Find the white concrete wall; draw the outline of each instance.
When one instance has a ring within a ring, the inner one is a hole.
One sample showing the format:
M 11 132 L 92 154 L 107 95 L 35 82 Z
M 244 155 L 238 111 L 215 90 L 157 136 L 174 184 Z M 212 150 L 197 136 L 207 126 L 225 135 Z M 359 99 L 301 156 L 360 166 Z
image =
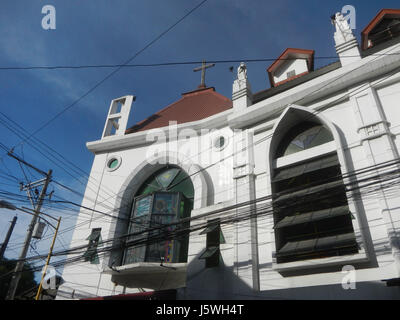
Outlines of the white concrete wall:
M 314 87 L 315 82 L 308 82 L 240 111 L 225 122 L 221 130 L 228 139 L 227 147 L 218 151 L 211 145 L 218 133 L 208 133 L 203 137 L 206 142 L 199 143 L 200 138 L 195 136 L 191 144 L 177 149 L 182 152 L 192 151 L 184 165 L 187 169 L 195 165 L 205 169 L 201 182 L 195 182 L 195 208 L 192 213 L 192 217 L 212 212 L 249 199 L 252 195 L 258 198 L 271 195 L 269 148 L 274 127 L 288 105 L 278 105 L 279 101 L 303 101 L 302 107 L 307 108 L 328 122 L 335 131 L 336 145 L 343 172 L 350 172 L 389 160 L 398 159 L 400 124 L 400 114 L 398 110 L 400 98 L 400 74 L 384 75 L 369 81 L 345 78 L 351 72 L 350 65 L 323 76 L 326 81 L 335 76 L 337 80 L 324 90 L 300 100 L 301 93 Z M 272 214 L 266 214 L 257 217 L 259 290 L 254 291 L 251 245 L 251 227 L 249 219 L 225 225 L 221 228 L 227 242 L 221 246 L 221 265 L 217 268 L 205 269 L 203 260 L 197 259 L 206 246 L 206 236 L 199 234 L 201 230 L 192 233 L 190 238 L 187 279 L 187 287 L 180 292 L 182 298 L 205 298 L 209 299 L 234 298 L 246 299 L 261 298 L 336 298 L 383 297 L 399 298 L 398 292 L 383 286 L 381 280 L 399 277 L 398 250 L 392 236 L 399 228 L 399 190 L 397 185 L 389 191 L 377 192 L 372 195 L 363 195 L 356 201 L 350 201 L 350 207 L 356 218 L 352 224 L 361 238 L 362 250 L 369 259 L 361 263 L 352 256 L 346 256 L 328 261 L 309 261 L 305 264 L 295 266 L 290 275 L 277 269 L 272 256 L 275 251 Z M 118 207 L 118 195 L 149 155 L 147 146 L 139 143 L 132 147 L 119 149 L 113 146 L 113 152 L 98 152 L 94 160 L 91 176 L 95 182 L 88 187 L 82 204 L 103 212 L 111 212 Z M 83 262 L 65 267 L 63 277 L 67 282 L 63 287 L 74 288 L 95 295 L 107 295 L 124 291 L 121 287 L 114 288 L 109 275 L 102 273 L 104 263 L 103 259 L 98 266 Z M 228 156 L 234 152 L 233 128 L 237 125 L 238 116 L 243 116 L 249 129 L 254 129 L 255 191 L 250 188 L 245 174 L 243 179 L 236 179 L 234 171 L 235 165 Z M 113 239 L 113 225 L 110 218 L 82 209 L 71 246 L 85 245 L 92 228 L 102 227 L 102 239 Z M 342 290 L 341 285 L 345 275 L 340 268 L 346 264 L 355 265 L 358 290 Z M 123 162 L 118 170 L 111 172 L 105 170 L 106 160 L 112 155 L 119 155 Z M 296 74 L 304 72 L 304 60 L 296 60 L 286 69 L 297 68 Z M 235 209 L 211 217 L 224 217 L 236 214 Z M 204 180 L 210 191 L 208 196 L 203 192 Z M 205 218 L 193 221 L 192 225 L 207 222 Z M 371 71 L 371 77 L 382 70 Z M 260 125 L 260 114 L 266 115 Z M 200 152 L 205 158 L 194 157 Z M 346 86 L 345 81 L 352 81 L 351 85 Z M 218 164 L 207 168 L 210 163 Z M 193 143 L 200 146 L 193 149 Z M 315 263 L 322 263 L 315 269 Z M 126 292 L 136 291 L 127 288 Z M 393 69 L 397 63 L 394 59 Z M 390 65 L 384 67 L 390 70 Z
M 274 77 L 273 78 L 275 83 L 282 81 L 287 79 L 287 72 L 289 72 L 293 70 L 296 72 L 296 75 L 303 73 L 307 71 L 308 71 L 307 62 L 305 59 L 296 59 L 294 60 L 289 60 L 281 65 L 274 73 Z

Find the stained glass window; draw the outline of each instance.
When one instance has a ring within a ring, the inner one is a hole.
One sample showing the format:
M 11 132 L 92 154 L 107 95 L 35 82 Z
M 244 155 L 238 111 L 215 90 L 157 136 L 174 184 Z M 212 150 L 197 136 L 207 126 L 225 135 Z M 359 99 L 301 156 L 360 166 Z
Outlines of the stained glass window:
M 118 159 L 112 159 L 109 163 L 109 168 L 112 169 L 116 168 L 119 162 Z
M 137 200 L 135 203 L 135 217 L 138 217 L 149 214 L 150 213 L 151 197 L 149 196 Z
M 157 191 L 181 192 L 185 197 L 189 199 L 193 199 L 194 191 L 193 185 L 190 178 L 186 173 L 186 172 L 178 168 L 164 168 L 157 172 L 153 175 L 149 177 L 139 190 L 136 195 L 137 196 L 148 194 Z
M 175 167 L 169 167 L 161 170 L 149 177 L 139 190 L 135 197 L 131 217 L 129 232 L 130 236 L 127 240 L 127 248 L 125 251 L 124 264 L 139 262 L 164 262 L 168 263 L 177 262 L 187 262 L 188 236 L 175 237 L 174 232 L 179 228 L 184 229 L 188 227 L 188 223 L 183 223 L 177 224 L 181 219 L 190 217 L 190 213 L 193 207 L 193 200 L 194 190 L 190 177 L 182 170 Z M 141 245 L 135 245 L 135 243 L 141 243 Z
M 333 141 L 333 137 L 329 130 L 327 130 L 324 126 L 311 123 L 307 123 L 295 127 L 287 134 L 282 144 L 281 151 L 277 156 L 286 156 L 291 154 L 309 149 L 328 142 Z
M 171 168 L 173 169 L 166 170 L 160 173 L 155 177 L 158 183 L 165 189 L 169 186 L 179 172 L 180 170 L 176 168 Z

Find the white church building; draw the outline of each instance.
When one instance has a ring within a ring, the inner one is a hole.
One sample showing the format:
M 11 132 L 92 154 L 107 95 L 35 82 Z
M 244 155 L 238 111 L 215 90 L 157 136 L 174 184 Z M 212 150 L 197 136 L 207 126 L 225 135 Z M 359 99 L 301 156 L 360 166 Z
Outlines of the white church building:
M 132 127 L 127 127 L 129 112 L 136 98 L 130 94 L 112 101 L 101 139 L 87 143 L 87 148 L 95 155 L 82 206 L 93 210 L 81 209 L 70 247 L 76 249 L 67 257 L 74 262 L 65 265 L 62 276 L 65 282 L 59 287 L 57 299 L 382 299 L 400 299 L 400 157 L 400 10 L 382 9 L 362 31 L 360 45 L 342 14 L 333 15 L 334 42 L 338 61 L 314 70 L 314 50 L 287 48 L 266 71 L 272 87 L 253 94 L 245 63 L 238 65 L 231 98 L 226 98 L 204 83 L 205 62 L 202 67 L 202 83 L 196 90 L 182 94 L 179 100 Z

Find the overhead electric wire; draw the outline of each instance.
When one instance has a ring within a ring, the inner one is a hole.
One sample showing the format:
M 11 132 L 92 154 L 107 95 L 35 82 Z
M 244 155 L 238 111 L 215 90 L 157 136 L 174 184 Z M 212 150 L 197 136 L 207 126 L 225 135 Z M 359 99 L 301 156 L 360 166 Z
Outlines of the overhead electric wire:
M 366 170 L 364 168 L 361 170 Z M 389 160 L 389 162 L 390 162 L 390 161 Z
M 364 168 L 359 169 L 360 173 L 359 171 L 359 174 L 365 173 L 363 172 L 368 171 L 368 168 L 373 168 L 376 170 L 384 168 L 386 166 L 393 164 L 397 162 L 397 160 L 389 160 L 391 161 L 387 161 L 387 162 L 372 166 L 371 166 Z M 343 178 L 347 178 L 352 176 L 356 173 L 352 172 L 348 172 L 347 174 L 342 175 Z M 76 205 L 78 205 L 77 203 Z
M 241 221 L 245 218 L 249 218 L 249 211 L 243 211 L 239 217 L 236 213 L 231 214 L 234 217 L 229 217 L 226 221 L 221 218 L 221 224 L 224 223 Z M 353 184 L 363 182 L 370 180 L 376 180 L 370 184 L 379 184 L 383 181 L 376 179 L 384 175 L 379 174 L 363 179 L 363 180 L 350 183 Z M 80 250 L 84 250 L 88 246 L 78 246 L 78 247 L 71 249 L 67 252 L 63 251 L 62 252 L 54 253 L 54 255 L 64 255 L 68 253 L 72 253 Z M 158 242 L 165 239 L 166 233 L 157 236 L 152 239 L 153 243 Z M 208 215 L 224 212 L 235 209 L 238 207 L 228 208 L 224 210 L 220 210 L 209 213 Z M 195 231 L 201 229 L 207 226 L 207 223 L 196 225 Z M 140 233 L 128 234 L 118 238 L 129 237 L 140 234 L 145 232 L 139 232 Z M 145 239 L 141 239 L 135 244 L 142 243 L 149 243 L 149 238 Z M 398 169 L 396 169 L 384 174 L 391 174 L 395 173 L 399 175 Z M 100 242 L 103 244 L 111 241 L 115 241 L 117 238 L 113 238 Z M 150 232 L 161 228 L 157 227 L 158 228 L 152 228 L 145 231 L 146 232 Z M 258 201 L 263 200 L 261 201 L 269 200 L 264 197 L 256 200 Z M 204 218 L 204 216 L 199 217 L 195 217 L 190 219 L 190 221 L 196 220 L 193 218 Z M 271 205 L 269 205 L 269 210 L 266 212 L 271 213 Z M 175 224 L 183 224 L 188 221 L 183 221 Z M 180 229 L 178 232 L 183 233 L 185 230 Z M 165 228 L 170 226 L 174 224 L 165 225 Z M 261 215 L 261 212 L 256 213 L 257 216 Z M 194 228 L 191 228 L 189 232 L 193 232 Z M 380 185 L 376 190 L 380 190 Z M 172 233 L 171 237 L 173 238 L 174 234 Z M 260 209 L 256 207 L 256 211 Z M 116 247 L 120 248 L 120 244 Z M 106 250 L 110 249 L 110 248 L 104 248 Z M 391 180 L 395 178 L 390 177 Z M 394 177 L 398 179 L 398 176 Z M 357 187 L 353 187 L 354 190 Z M 111 249 L 115 249 L 113 246 Z
M 58 261 L 55 265 L 51 265 L 56 268 L 64 266 L 70 264 L 78 263 L 82 262 L 83 257 L 81 256 L 77 256 L 73 258 L 69 258 L 62 260 Z M 119 248 L 120 250 L 120 247 L 110 247 L 106 249 L 108 250 L 103 250 L 104 252 L 99 252 L 99 257 L 105 255 L 110 251 Z M 370 229 L 386 225 L 386 223 L 382 223 L 384 224 L 377 225 L 373 225 L 369 227 L 361 227 L 360 231 L 361 230 L 366 229 Z M 34 271 L 39 271 L 43 268 L 40 266 L 36 268 L 32 268 L 28 270 L 21 271 L 21 273 L 25 272 Z M 4 276 L 0 276 L 0 281 L 2 277 Z M 400 220 L 395 221 L 397 222 L 400 221 Z
M 63 158 L 60 154 L 59 158 L 57 158 L 53 155 L 51 153 L 47 153 L 43 152 L 29 141 L 27 141 L 28 144 L 55 165 L 61 169 L 65 172 L 70 176 L 75 179 L 80 183 L 83 185 L 86 185 L 78 178 L 77 178 L 72 174 L 62 165 L 59 162 L 63 163 Z M 25 134 L 21 130 L 17 130 L 10 128 L 8 124 L 4 124 L 4 120 L 3 122 L 1 119 L 0 117 L 0 123 L 4 125 L 10 130 L 18 136 L 22 138 Z M 86 186 L 87 188 L 95 193 L 97 192 L 89 187 L 89 180 Z M 0 110 L 0 115 L 4 116 L 2 112 Z M 54 158 L 54 160 L 49 157 L 50 156 Z M 20 126 L 14 122 L 17 126 Z M 46 144 L 41 143 L 44 145 Z M 49 148 L 47 145 L 46 146 Z
M 351 92 L 347 93 L 341 97 L 323 106 L 323 110 L 337 103 L 347 96 L 350 97 L 352 93 L 358 91 L 357 94 L 365 90 L 369 89 L 368 84 L 365 89 L 361 89 L 357 88 Z M 238 152 L 242 152 L 253 146 L 271 138 L 277 132 L 273 132 L 250 146 L 246 146 Z M 182 179 L 179 183 L 184 181 L 197 174 L 207 169 L 216 164 L 214 163 L 195 172 Z M 385 75 L 386 76 L 377 83 L 384 81 L 394 74 L 400 70 L 400 67 L 393 70 Z M 344 75 L 341 75 L 311 93 L 312 94 L 324 88 L 339 79 Z M 319 113 L 322 112 L 322 108 L 314 112 L 310 112 L 310 116 L 305 119 L 304 121 L 308 120 L 314 117 Z M 232 154 L 220 160 L 218 163 L 224 161 L 232 156 L 236 153 L 232 153 Z M 281 114 L 282 110 L 277 110 L 274 114 Z M 176 185 L 173 185 L 168 188 L 172 188 Z M 350 71 L 353 72 L 358 68 Z M 300 99 L 297 101 L 304 99 L 304 97 Z
M 380 186 L 376 188 L 376 192 L 377 191 L 381 192 L 381 187 Z M 73 262 L 73 261 L 70 261 L 66 260 L 65 262 L 69 261 L 67 262 L 71 263 Z M 79 260 L 73 260 L 75 261 L 74 262 L 78 262 L 81 260 L 77 259 Z M 160 239 L 156 239 L 156 241 L 162 240 Z M 114 249 L 115 248 L 111 248 L 110 250 Z M 376 183 L 381 183 L 379 181 Z
M 118 67 L 94 86 L 86 92 L 86 93 L 69 105 L 63 108 L 61 112 L 57 113 L 56 115 L 35 131 L 26 137 L 18 144 L 12 148 L 13 150 L 17 146 L 29 140 L 37 133 L 53 121 L 88 95 L 109 78 L 117 72 L 123 67 Z M 125 65 L 129 63 L 148 48 L 156 42 L 176 26 L 209 0 L 204 0 L 195 6 L 173 24 L 165 30 L 159 34 L 156 38 L 151 41 L 126 61 L 123 65 Z
M 187 17 L 189 15 L 195 10 L 202 5 L 202 4 L 207 1 L 204 1 L 201 3 L 193 9 L 176 23 L 164 32 L 158 37 L 147 45 L 147 46 L 140 51 L 133 57 L 131 58 L 124 64 L 123 65 L 127 65 L 130 61 L 143 51 L 149 46 L 151 45 L 166 33 L 181 21 Z M 36 132 L 35 132 L 29 136 L 28 136 L 27 140 L 28 139 L 33 136 Z M 387 55 L 391 55 L 388 53 L 384 54 Z M 250 60 L 248 59 L 247 61 L 251 61 L 251 58 Z M 41 128 L 40 128 L 37 130 L 41 130 Z M 122 67 L 122 65 L 120 66 Z M 118 68 L 117 70 L 119 70 Z
M 315 91 L 316 92 L 322 89 L 323 88 L 320 88 Z M 194 173 L 190 175 L 191 176 L 197 173 L 197 172 Z M 332 82 L 337 80 L 337 78 L 332 81 Z M 343 97 L 339 98 L 339 99 L 343 99 L 341 98 Z M 280 112 L 279 110 L 278 113 Z M 352 71 L 354 71 L 353 69 Z M 221 162 L 220 160 L 219 162 Z M 361 67 L 361 66 L 360 65 L 360 67 Z M 328 84 L 329 84 L 329 83 L 328 82 Z M 334 102 L 335 102 L 335 101 L 334 100 Z M 325 107 L 326 107 L 326 106 L 325 105 Z M 265 138 L 264 137 L 264 139 L 265 139 Z M 203 168 L 202 169 L 203 171 Z
M 132 64 L 112 64 L 80 65 L 73 65 L 33 66 L 1 66 L 0 70 L 46 70 L 69 69 L 83 69 L 116 68 L 149 67 L 175 66 L 188 65 L 197 65 L 202 63 L 204 61 L 198 61 L 194 60 L 192 61 L 176 61 L 152 63 Z M 249 63 L 264 62 L 287 61 L 302 59 L 306 60 L 308 58 L 299 58 L 296 57 L 292 58 L 258 58 L 252 59 L 248 58 L 236 59 L 207 59 L 208 63 L 222 64 L 229 63 L 238 63 L 242 62 Z M 314 60 L 338 59 L 338 55 L 334 56 L 314 56 Z M 381 54 L 373 54 L 367 55 L 377 57 L 399 55 L 400 53 L 385 53 Z M 343 55 L 339 58 L 359 58 L 359 55 L 349 55 L 343 56 Z
M 25 139 L 15 146 L 14 148 L 18 145 L 25 142 L 35 135 L 44 128 L 64 113 L 70 109 L 87 96 L 95 90 L 102 84 L 112 76 L 122 69 L 122 66 L 119 66 L 105 77 L 99 81 L 82 95 L 78 99 L 74 100 L 71 104 L 67 105 L 59 112 L 47 121 L 32 133 Z M 123 65 L 129 64 L 133 60 L 160 39 L 199 8 L 209 0 L 204 0 L 195 6 L 165 30 L 162 32 L 122 64 Z

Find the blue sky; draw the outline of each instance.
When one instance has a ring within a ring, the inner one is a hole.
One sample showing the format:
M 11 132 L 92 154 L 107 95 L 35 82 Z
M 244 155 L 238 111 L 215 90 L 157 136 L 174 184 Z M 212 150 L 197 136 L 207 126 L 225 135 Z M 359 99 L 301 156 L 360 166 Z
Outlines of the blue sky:
M 0 67 L 10 67 L 68 65 L 120 64 L 132 56 L 201 1 L 189 0 L 157 0 L 139 1 L 123 0 L 47 1 L 31 0 L 2 0 L 0 4 Z M 398 1 L 320 1 L 210 0 L 135 59 L 131 63 L 151 63 L 214 60 L 277 58 L 286 47 L 314 49 L 316 56 L 335 56 L 333 37 L 334 30 L 329 17 L 348 3 L 356 8 L 356 36 L 360 40 L 360 32 L 381 8 L 398 8 Z M 137 98 L 132 108 L 129 124 L 130 126 L 180 98 L 182 93 L 196 89 L 201 75 L 192 71 L 193 65 L 178 66 L 123 68 L 81 101 L 35 135 L 36 136 L 89 174 L 93 156 L 85 147 L 86 142 L 100 139 L 111 99 L 133 93 Z M 28 132 L 33 132 L 109 74 L 113 69 L 0 70 L 0 110 Z M 16 147 L 15 152 L 45 171 L 52 167 L 55 179 L 81 192 L 85 186 L 57 167 L 25 143 Z M 222 64 L 207 71 L 206 84 L 230 98 L 234 74 L 228 68 L 239 64 Z M 269 87 L 266 70 L 270 62 L 248 63 L 248 76 L 254 92 Z M 16 257 L 31 217 L 19 212 L 18 220 L 6 257 Z M 11 173 L 21 181 L 26 182 L 24 175 L 15 160 L 10 159 L 2 149 L 0 155 L 0 172 Z M 56 10 L 56 30 L 44 30 L 41 25 L 43 5 L 53 5 Z M 0 142 L 10 147 L 18 144 L 22 140 L 0 124 Z M 11 211 L 0 210 L 0 242 L 2 242 L 13 215 Z M 18 193 L 16 183 L 0 177 L 0 189 Z M 52 186 L 59 196 L 80 202 L 79 196 Z M 65 215 L 61 229 L 74 225 L 75 215 Z M 37 243 L 38 252 L 44 253 L 50 245 L 50 240 L 43 240 Z M 64 232 L 62 243 L 57 242 L 56 250 L 68 245 L 71 233 Z M 316 69 L 337 59 L 322 59 L 315 62 Z M 27 178 L 33 180 L 38 177 L 27 171 Z M 45 209 L 54 215 L 58 211 Z M 83 181 L 83 176 L 75 176 Z

